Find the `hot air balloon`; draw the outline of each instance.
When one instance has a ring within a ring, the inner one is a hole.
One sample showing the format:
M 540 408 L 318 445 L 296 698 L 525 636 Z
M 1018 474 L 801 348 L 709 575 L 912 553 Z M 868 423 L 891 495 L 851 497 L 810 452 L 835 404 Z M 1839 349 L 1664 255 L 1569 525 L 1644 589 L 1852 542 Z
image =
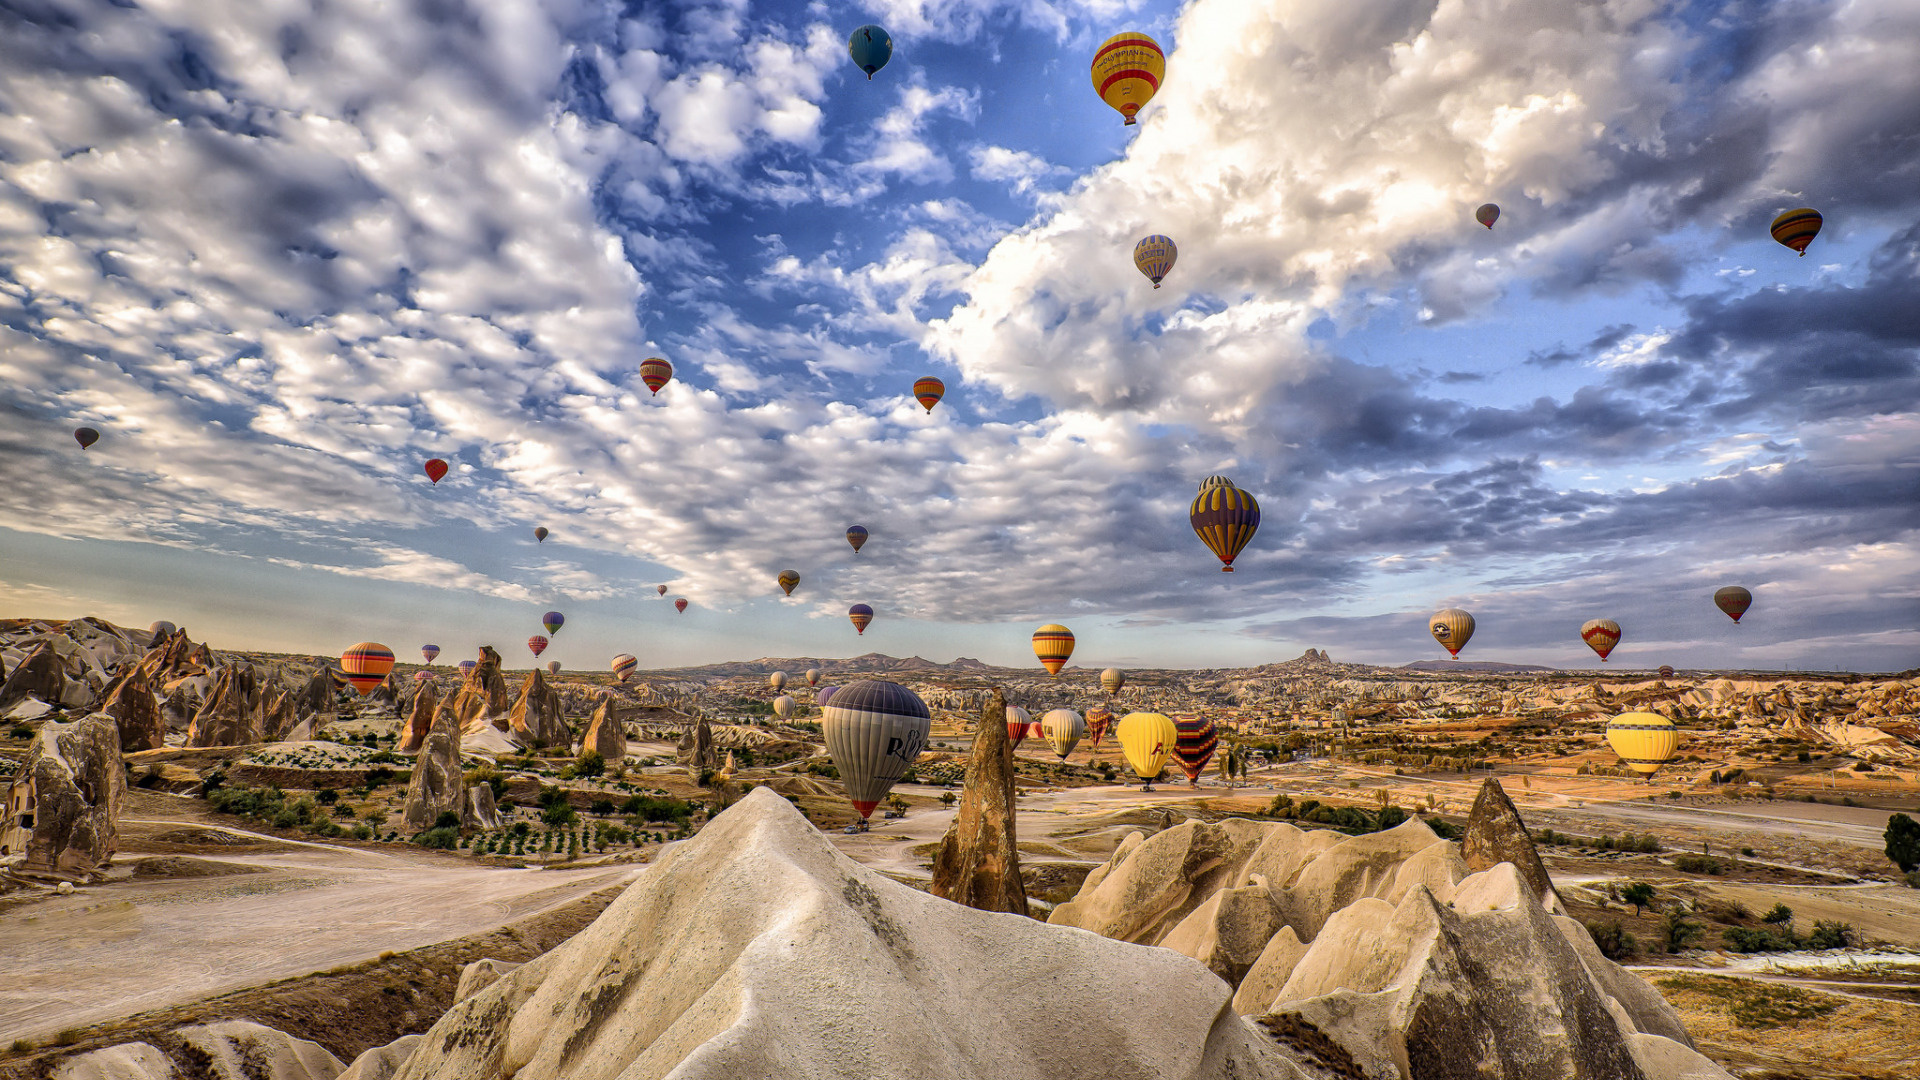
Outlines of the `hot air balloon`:
M 940 379 L 930 376 L 923 376 L 915 381 L 913 388 L 914 396 L 929 414 L 944 396 L 945 388 L 944 384 Z
M 870 81 L 875 73 L 886 65 L 891 56 L 892 44 L 889 34 L 879 25 L 869 24 L 854 30 L 849 39 L 849 54 L 854 63 L 865 73 Z
M 869 531 L 863 526 L 857 524 L 847 527 L 846 538 L 857 555 L 869 537 Z
M 420 651 L 428 665 L 432 665 L 442 650 L 437 644 L 426 644 L 421 646 Z
M 549 646 L 549 639 L 541 635 L 533 635 L 528 640 L 526 644 L 536 658 Z
M 1075 641 L 1074 635 L 1067 627 L 1057 624 L 1047 624 L 1037 629 L 1032 636 L 1032 647 L 1041 664 L 1053 675 L 1057 676 L 1072 654 Z
M 1011 748 L 1015 749 L 1029 734 L 1032 722 L 1030 713 L 1020 706 L 1007 706 L 1005 712 L 1007 732 Z
M 1820 231 L 1823 221 L 1819 212 L 1811 208 L 1799 208 L 1782 213 L 1773 220 L 1770 229 L 1771 235 L 1777 242 L 1794 250 L 1803 258 L 1805 250 Z
M 914 763 L 926 742 L 931 726 L 930 710 L 915 692 L 895 683 L 863 679 L 838 691 L 824 711 L 823 728 L 827 748 L 855 808 L 863 823 L 895 783 Z
M 1176 737 L 1174 753 L 1189 781 L 1191 787 L 1197 787 L 1197 780 L 1214 754 L 1217 744 L 1217 730 L 1212 720 L 1190 715 L 1183 715 L 1175 718 Z
M 777 578 L 777 582 L 783 590 L 785 595 L 790 596 L 800 582 L 800 576 L 797 571 L 789 569 L 781 572 Z
M 1473 616 L 1462 609 L 1448 608 L 1435 613 L 1430 617 L 1429 626 L 1432 635 L 1456 660 L 1459 650 L 1465 646 L 1473 635 L 1476 625 Z
M 535 527 L 534 532 L 537 542 L 543 542 L 550 534 L 548 529 L 544 527 Z
M 774 698 L 771 703 L 775 715 L 782 720 L 790 720 L 794 713 L 795 702 L 791 696 L 782 694 Z
M 839 690 L 836 685 L 829 684 L 818 689 L 815 696 L 815 704 L 823 708 L 828 704 L 830 699 Z
M 1135 125 L 1137 113 L 1155 94 L 1164 76 L 1165 68 L 1164 54 L 1153 38 L 1139 32 L 1121 32 L 1104 41 L 1098 49 L 1091 65 L 1092 84 L 1100 96 L 1108 105 L 1121 113 L 1126 125 Z
M 437 458 L 430 458 L 423 464 L 424 471 L 434 485 L 449 472 L 449 465 L 445 460 Z
M 1737 623 L 1752 604 L 1752 593 L 1745 588 L 1738 586 L 1728 586 L 1715 591 L 1713 598 L 1715 605 Z
M 549 661 L 547 665 L 547 669 L 550 675 L 557 675 L 561 669 L 561 665 L 559 661 Z
M 1151 791 L 1150 781 L 1162 771 L 1167 757 L 1174 745 L 1178 734 L 1173 720 L 1160 713 L 1130 713 L 1119 721 L 1116 734 L 1128 762 L 1143 783 L 1143 791 Z
M 663 585 L 656 586 L 658 594 L 663 597 L 665 596 L 668 591 L 668 586 Z
M 1656 673 L 1663 678 L 1671 678 L 1675 673 L 1675 669 L 1669 665 L 1662 665 Z
M 1580 633 L 1582 638 L 1604 662 L 1622 637 L 1620 625 L 1611 619 L 1592 619 L 1581 626 Z
M 457 666 L 464 673 L 471 673 L 477 666 L 477 661 L 469 659 L 460 661 Z
M 1172 239 L 1163 235 L 1156 234 L 1145 237 L 1136 244 L 1133 255 L 1136 266 L 1142 274 L 1149 278 L 1155 289 L 1159 289 L 1163 279 L 1171 270 L 1177 259 L 1177 247 Z
M 1260 513 L 1257 502 L 1252 495 L 1238 488 L 1225 478 L 1215 476 L 1204 481 L 1191 507 L 1190 522 L 1197 535 L 1223 563 L 1223 572 L 1233 572 L 1233 560 L 1252 538 L 1259 525 Z
M 1486 203 L 1477 208 L 1474 214 L 1476 220 L 1491 231 L 1500 214 L 1500 209 L 1496 204 Z
M 862 637 L 865 629 L 873 619 L 873 610 L 869 605 L 862 603 L 856 603 L 850 607 L 848 615 L 850 620 Z
M 660 389 L 671 380 L 673 373 L 673 365 L 663 358 L 653 357 L 642 362 L 638 370 L 642 379 L 656 397 Z
M 1649 777 L 1674 757 L 1678 748 L 1678 733 L 1670 719 L 1657 714 L 1645 712 L 1631 712 L 1617 716 L 1608 723 L 1606 730 L 1608 743 L 1628 768 Z
M 817 687 L 818 685 L 821 673 L 818 669 L 808 669 L 805 674 L 806 681 L 810 687 Z
M 434 676 L 429 671 L 422 670 L 414 672 L 413 680 L 417 682 L 425 682 L 430 680 Z
M 1048 711 L 1040 720 L 1041 734 L 1049 742 L 1057 756 L 1064 762 L 1087 731 L 1087 724 L 1080 714 L 1070 709 L 1061 708 Z
M 622 653 L 613 657 L 610 666 L 613 673 L 619 682 L 626 683 L 637 669 L 638 661 L 633 655 Z
M 787 674 L 783 671 L 776 670 L 769 675 L 768 680 L 769 687 L 777 693 L 783 690 L 788 680 Z
M 1125 684 L 1125 675 L 1119 668 L 1110 667 L 1103 670 L 1100 676 L 1100 680 L 1103 690 L 1110 695 L 1119 692 Z
M 89 427 L 81 427 L 74 430 L 73 435 L 76 440 L 83 450 L 89 448 L 99 440 L 100 434 L 96 429 Z
M 341 670 L 347 683 L 360 695 L 364 696 L 380 685 L 396 664 L 394 653 L 385 645 L 369 642 L 354 644 L 340 656 Z
M 678 613 L 684 613 L 690 603 L 685 597 L 680 598 L 676 598 L 673 602 L 675 608 Z
M 542 617 L 542 624 L 549 634 L 555 634 L 565 624 L 565 619 L 562 613 L 555 611 L 549 611 Z
M 179 628 L 170 621 L 161 620 L 150 624 L 149 631 L 151 636 L 149 645 L 157 645 L 164 639 L 173 635 Z
M 1113 715 L 1110 709 L 1103 705 L 1096 705 L 1088 709 L 1085 718 L 1093 749 L 1097 750 L 1113 719 Z

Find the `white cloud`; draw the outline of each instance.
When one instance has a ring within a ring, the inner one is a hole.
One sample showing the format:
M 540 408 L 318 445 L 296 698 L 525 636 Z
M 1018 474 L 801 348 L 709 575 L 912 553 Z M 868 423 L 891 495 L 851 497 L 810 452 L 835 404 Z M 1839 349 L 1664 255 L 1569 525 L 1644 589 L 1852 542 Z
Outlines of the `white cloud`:
M 1033 192 L 1041 181 L 1066 174 L 1069 170 L 1049 163 L 1038 155 L 994 145 L 979 145 L 970 150 L 971 174 L 975 179 L 1008 184 L 1016 193 L 1025 194 Z

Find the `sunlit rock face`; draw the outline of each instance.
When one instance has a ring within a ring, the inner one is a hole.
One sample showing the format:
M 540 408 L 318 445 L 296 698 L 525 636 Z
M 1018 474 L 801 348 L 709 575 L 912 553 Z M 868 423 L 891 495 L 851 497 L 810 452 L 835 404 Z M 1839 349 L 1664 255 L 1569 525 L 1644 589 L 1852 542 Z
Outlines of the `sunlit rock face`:
M 121 762 L 118 730 L 111 719 L 97 715 L 68 724 L 49 722 L 43 725 L 29 747 L 22 774 L 30 783 L 34 801 L 34 823 L 20 870 L 28 874 L 78 881 L 88 879 L 108 865 L 117 849 L 118 821 L 125 798 L 125 772 Z

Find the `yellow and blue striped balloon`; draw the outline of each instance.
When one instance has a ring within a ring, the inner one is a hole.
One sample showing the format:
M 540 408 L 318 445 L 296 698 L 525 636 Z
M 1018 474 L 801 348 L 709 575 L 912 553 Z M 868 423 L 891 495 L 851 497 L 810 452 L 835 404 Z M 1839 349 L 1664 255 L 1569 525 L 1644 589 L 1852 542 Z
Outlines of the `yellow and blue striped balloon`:
M 1154 234 L 1146 237 L 1138 242 L 1134 250 L 1134 260 L 1138 269 L 1151 280 L 1155 289 L 1160 288 L 1162 280 L 1177 261 L 1177 247 L 1174 241 L 1165 235 Z
M 1774 219 L 1770 228 L 1771 235 L 1777 242 L 1794 250 L 1803 258 L 1805 250 L 1821 229 L 1823 222 L 1822 214 L 1811 208 L 1799 208 L 1784 212 Z

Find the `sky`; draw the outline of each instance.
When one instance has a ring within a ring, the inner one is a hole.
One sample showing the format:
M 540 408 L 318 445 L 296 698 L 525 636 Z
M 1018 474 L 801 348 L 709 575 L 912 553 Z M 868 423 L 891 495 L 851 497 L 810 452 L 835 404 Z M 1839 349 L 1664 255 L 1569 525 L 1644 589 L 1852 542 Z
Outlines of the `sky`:
M 1462 658 L 1598 668 L 1577 629 L 1598 616 L 1625 628 L 1610 666 L 1896 670 L 1920 666 L 1920 12 L 1910 0 L 1571 3 L 1563 0 L 874 0 L 783 4 L 720 0 L 15 0 L 0 8 L 0 615 L 175 622 L 218 647 L 331 654 L 364 639 L 463 658 L 486 642 L 519 666 L 546 610 L 568 617 L 543 659 L 594 670 L 624 650 L 652 669 L 762 656 L 914 655 L 1030 666 L 1033 628 L 1066 622 L 1081 666 L 1229 667 L 1291 659 L 1307 647 L 1374 664 L 1444 657 L 1425 629 L 1433 609 L 1464 606 L 1479 624 Z M 1090 87 L 1092 51 L 1122 29 L 1152 34 L 1168 53 L 1165 84 L 1131 128 Z M 1259 533 L 1225 576 L 1186 519 L 1198 481 L 1222 473 L 1261 501 Z M 895 54 L 871 81 L 847 57 L 847 35 L 867 21 L 888 29 Z M 1153 232 L 1175 238 L 1180 258 L 1159 290 L 1133 268 L 1132 245 Z M 1804 205 L 1826 218 L 1804 258 L 1769 239 L 1770 219 Z M 1757 599 L 1737 626 L 1710 603 L 1720 585 L 1745 584 Z M 649 355 L 676 369 L 656 397 L 637 375 Z M 929 373 L 948 387 L 931 414 L 910 393 Z M 864 637 L 845 618 L 855 601 L 877 611 Z M 436 486 L 421 471 L 430 456 L 454 465 Z M 843 536 L 857 522 L 873 534 L 857 556 Z M 1472 219 L 1483 201 L 1502 207 L 1492 231 Z

